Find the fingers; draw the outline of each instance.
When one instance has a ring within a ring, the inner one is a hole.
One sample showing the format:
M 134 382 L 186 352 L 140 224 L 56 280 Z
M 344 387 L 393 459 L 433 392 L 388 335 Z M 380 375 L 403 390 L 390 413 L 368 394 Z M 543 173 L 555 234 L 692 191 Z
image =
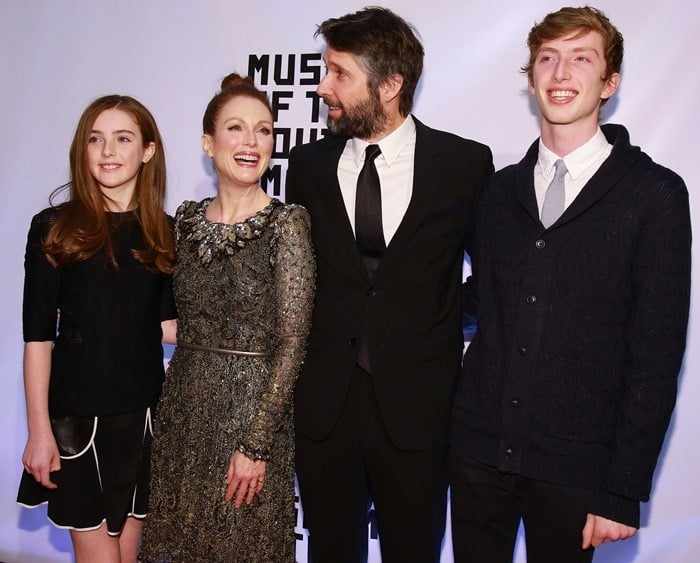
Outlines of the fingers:
M 582 546 L 584 550 L 590 546 L 597 548 L 607 542 L 612 542 L 626 539 L 632 536 L 636 533 L 637 529 L 596 515 L 588 514 L 585 526 L 582 532 L 583 540 Z
M 226 483 L 227 481 L 227 487 L 225 495 L 225 499 L 228 503 L 232 501 L 236 492 L 241 486 L 241 482 L 239 479 L 227 478 Z
M 50 470 L 42 470 L 39 475 L 39 479 L 37 479 L 44 487 L 51 489 L 57 488 L 57 485 L 51 481 L 50 474 Z M 36 479 L 36 474 L 34 478 Z
M 248 487 L 248 489 L 245 502 L 249 505 L 252 503 L 253 499 L 256 494 L 257 490 L 257 483 L 255 483 L 255 484 L 251 482 Z
M 263 484 L 264 484 L 262 479 L 258 479 L 257 481 L 253 480 L 249 483 L 248 488 L 248 493 L 246 499 L 246 504 L 250 505 L 255 495 L 260 493 L 263 488 Z
M 235 478 L 235 467 L 232 458 L 228 467 L 225 481 L 227 485 L 225 496 L 225 501 L 230 502 L 233 498 L 234 494 L 240 483 L 240 479 Z
M 235 451 L 232 455 L 229 464 L 226 479 L 227 487 L 225 495 L 225 499 L 229 502 L 233 501 L 235 508 L 239 508 L 244 502 L 249 505 L 253 502 L 254 497 L 262 491 L 264 484 L 264 480 L 266 469 L 266 462 L 258 460 L 252 460 L 239 451 Z
M 248 505 L 252 504 L 255 496 L 263 491 L 264 481 L 261 479 L 256 479 L 254 478 L 249 480 L 236 480 L 235 485 L 231 483 L 228 485 L 225 496 L 226 501 L 230 502 L 233 501 L 235 508 L 240 508 L 244 502 Z
M 25 471 L 30 474 L 34 478 L 36 482 L 47 488 L 52 489 L 57 488 L 57 485 L 51 480 L 50 476 L 51 470 L 47 468 L 46 469 L 32 470 L 32 468 L 25 466 Z
M 601 525 L 599 520 L 594 520 L 590 543 L 591 547 L 597 548 L 607 541 L 612 539 L 608 537 L 606 529 Z
M 23 465 L 26 472 L 33 476 L 36 482 L 49 489 L 54 489 L 58 487 L 51 479 L 51 473 L 61 470 L 60 459 L 54 458 L 49 465 L 41 464 L 34 466 L 31 461 L 24 461 Z
M 242 482 L 238 490 L 234 504 L 235 508 L 240 508 L 245 500 L 247 500 L 247 504 L 250 504 L 254 495 L 254 491 L 247 482 Z M 250 498 L 250 500 L 246 499 Z
M 587 517 L 585 525 L 582 531 L 582 549 L 584 550 L 588 549 L 591 545 L 593 532 L 594 528 L 594 524 L 595 520 L 593 515 L 589 513 Z
M 251 479 L 245 486 L 242 484 L 239 490 L 236 500 L 235 507 L 239 508 L 244 501 L 249 506 L 253 501 L 254 497 L 262 491 L 264 484 L 263 479 Z

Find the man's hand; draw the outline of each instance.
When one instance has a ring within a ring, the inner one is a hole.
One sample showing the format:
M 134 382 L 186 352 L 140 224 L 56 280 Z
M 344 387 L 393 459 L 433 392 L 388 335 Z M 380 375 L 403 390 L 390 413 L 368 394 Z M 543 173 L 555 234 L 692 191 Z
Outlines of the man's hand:
M 589 513 L 584 527 L 582 533 L 583 540 L 582 547 L 584 550 L 591 546 L 596 548 L 606 542 L 622 540 L 633 536 L 638 529 L 595 515 Z

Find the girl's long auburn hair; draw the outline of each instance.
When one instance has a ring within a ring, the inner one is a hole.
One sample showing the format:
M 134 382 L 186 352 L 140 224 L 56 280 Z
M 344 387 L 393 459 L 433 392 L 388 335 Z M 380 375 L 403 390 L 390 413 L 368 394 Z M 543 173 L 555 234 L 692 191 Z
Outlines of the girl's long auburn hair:
M 142 104 L 132 97 L 119 95 L 109 95 L 98 98 L 87 107 L 81 116 L 70 149 L 70 163 L 71 181 L 55 190 L 49 198 L 52 205 L 56 196 L 65 190 L 69 189 L 69 201 L 56 206 L 61 211 L 49 230 L 42 249 L 50 263 L 57 267 L 62 267 L 75 262 L 86 260 L 103 248 L 113 268 L 118 269 L 111 238 L 111 232 L 105 209 L 105 198 L 89 169 L 87 161 L 87 147 L 95 121 L 102 112 L 108 109 L 118 109 L 130 115 L 139 127 L 144 147 L 155 143 L 155 153 L 149 161 L 142 164 L 136 182 L 132 204 L 142 229 L 146 245 L 146 249 L 132 249 L 133 256 L 150 270 L 172 273 L 175 262 L 174 244 L 170 222 L 164 212 L 166 173 L 164 146 L 154 118 Z

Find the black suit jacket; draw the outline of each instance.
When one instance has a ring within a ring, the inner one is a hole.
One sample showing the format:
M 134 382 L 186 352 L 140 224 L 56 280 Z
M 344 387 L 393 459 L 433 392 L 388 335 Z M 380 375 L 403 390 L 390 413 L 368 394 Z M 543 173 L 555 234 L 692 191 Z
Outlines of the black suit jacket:
M 463 342 L 461 335 L 461 273 L 464 250 L 470 250 L 476 203 L 486 179 L 493 171 L 491 151 L 484 145 L 426 127 L 417 120 L 413 190 L 409 206 L 385 253 L 374 279 L 370 279 L 360 256 L 338 183 L 337 164 L 348 138 L 328 137 L 314 143 L 296 147 L 291 151 L 286 183 L 286 201 L 304 205 L 310 213 L 317 264 L 317 286 L 314 312 L 307 356 L 295 390 L 296 431 L 315 440 L 329 436 L 339 415 L 357 360 L 358 344 L 366 337 L 377 399 L 388 434 L 396 447 L 409 451 L 446 443 L 451 397 L 459 370 Z

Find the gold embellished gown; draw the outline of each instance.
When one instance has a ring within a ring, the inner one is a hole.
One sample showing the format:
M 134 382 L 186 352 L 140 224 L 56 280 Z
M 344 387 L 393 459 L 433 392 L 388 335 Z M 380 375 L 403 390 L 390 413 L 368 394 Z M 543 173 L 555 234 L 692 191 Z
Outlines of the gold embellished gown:
M 175 214 L 178 261 L 173 281 L 178 314 L 178 343 L 170 363 L 155 421 L 149 515 L 146 519 L 141 555 L 143 561 L 279 563 L 295 561 L 294 452 L 292 393 L 304 354 L 313 304 L 315 265 L 310 239 L 308 214 L 303 207 L 284 204 L 275 199 L 255 215 L 233 226 L 209 221 L 204 215 L 211 198 L 198 202 L 184 202 Z M 251 458 L 267 460 L 264 490 L 251 503 L 238 509 L 224 499 L 226 473 L 231 455 L 239 449 Z

